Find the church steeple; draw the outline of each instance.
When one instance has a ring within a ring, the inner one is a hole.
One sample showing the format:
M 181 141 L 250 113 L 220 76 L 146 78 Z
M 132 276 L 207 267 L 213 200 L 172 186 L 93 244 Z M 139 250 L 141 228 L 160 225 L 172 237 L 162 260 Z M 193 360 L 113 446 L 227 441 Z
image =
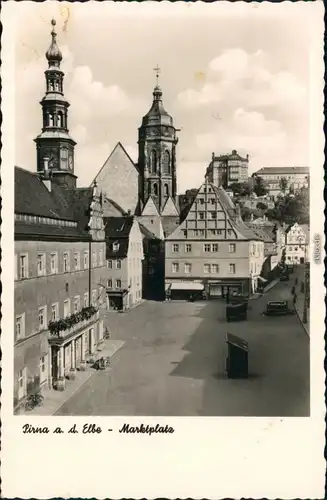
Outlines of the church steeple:
M 54 180 L 69 187 L 76 187 L 76 177 L 74 174 L 74 147 L 77 143 L 69 136 L 68 121 L 68 109 L 70 105 L 64 96 L 64 74 L 60 67 L 62 59 L 62 54 L 57 44 L 57 34 L 55 30 L 56 22 L 53 18 L 51 22 L 52 26 L 51 37 L 51 43 L 45 55 L 48 62 L 48 67 L 45 72 L 46 86 L 46 90 L 45 95 L 40 103 L 42 107 L 43 125 L 41 134 L 35 139 L 37 150 L 37 171 L 42 174 L 45 170 L 50 172 Z
M 150 196 L 151 196 L 157 207 L 160 215 L 169 197 L 176 200 L 176 147 L 178 140 L 176 136 L 177 129 L 174 126 L 172 117 L 168 114 L 163 105 L 162 95 L 162 91 L 159 85 L 159 79 L 160 69 L 157 65 L 154 69 L 156 76 L 156 84 L 153 91 L 153 100 L 152 105 L 148 113 L 143 117 L 141 126 L 139 129 L 139 138 L 138 142 L 139 150 L 138 166 L 140 173 L 140 197 L 141 205 L 145 205 Z

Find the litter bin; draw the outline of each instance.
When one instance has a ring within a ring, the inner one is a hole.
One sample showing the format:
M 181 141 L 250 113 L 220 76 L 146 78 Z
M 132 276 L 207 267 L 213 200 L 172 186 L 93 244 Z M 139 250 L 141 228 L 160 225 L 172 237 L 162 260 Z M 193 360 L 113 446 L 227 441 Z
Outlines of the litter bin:
M 243 378 L 248 378 L 248 343 L 242 339 L 227 332 L 226 336 L 226 340 L 228 348 L 228 356 L 226 360 L 226 365 L 227 377 L 232 379 Z

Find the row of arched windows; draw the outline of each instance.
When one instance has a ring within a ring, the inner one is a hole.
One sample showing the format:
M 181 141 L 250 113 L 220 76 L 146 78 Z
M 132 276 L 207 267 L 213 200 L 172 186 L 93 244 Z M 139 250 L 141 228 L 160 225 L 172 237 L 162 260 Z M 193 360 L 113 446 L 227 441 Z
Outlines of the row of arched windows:
M 166 150 L 163 155 L 162 168 L 162 173 L 166 174 L 170 174 L 171 172 L 171 167 L 170 154 L 168 150 Z M 158 172 L 158 155 L 156 150 L 152 150 L 150 156 L 150 160 L 149 171 L 154 174 Z
M 67 126 L 67 116 L 61 111 L 57 111 L 59 112 L 47 113 L 46 112 L 45 119 L 45 126 L 48 127 L 62 127 L 66 128 Z
M 57 91 L 62 92 L 62 82 L 59 80 L 48 80 L 48 91 L 50 92 Z
M 148 187 L 148 193 L 149 197 L 151 195 L 158 196 L 158 185 L 157 183 L 153 183 L 153 185 L 149 180 Z M 168 184 L 164 184 L 163 187 L 163 193 L 165 197 L 168 197 L 169 195 L 169 188 Z

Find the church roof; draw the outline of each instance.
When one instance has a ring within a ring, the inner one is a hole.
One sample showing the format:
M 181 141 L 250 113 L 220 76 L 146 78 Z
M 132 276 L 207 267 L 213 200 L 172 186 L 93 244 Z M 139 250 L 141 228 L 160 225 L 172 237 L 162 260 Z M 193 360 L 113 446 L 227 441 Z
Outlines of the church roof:
M 51 22 L 53 28 L 51 32 L 52 40 L 51 44 L 49 48 L 46 53 L 46 57 L 49 62 L 49 66 L 52 63 L 56 65 L 57 62 L 59 66 L 62 59 L 62 54 L 56 42 L 56 35 L 55 28 L 56 22 L 53 18 Z
M 163 125 L 169 126 L 173 126 L 173 121 L 172 117 L 168 114 L 163 105 L 162 98 L 162 91 L 158 85 L 154 88 L 153 95 L 153 102 L 151 107 L 148 113 L 143 117 L 142 122 L 142 126 Z
M 172 234 L 175 229 L 179 226 L 179 220 L 178 216 L 162 216 L 161 219 L 162 226 L 163 228 L 164 236 L 167 237 L 171 234 Z

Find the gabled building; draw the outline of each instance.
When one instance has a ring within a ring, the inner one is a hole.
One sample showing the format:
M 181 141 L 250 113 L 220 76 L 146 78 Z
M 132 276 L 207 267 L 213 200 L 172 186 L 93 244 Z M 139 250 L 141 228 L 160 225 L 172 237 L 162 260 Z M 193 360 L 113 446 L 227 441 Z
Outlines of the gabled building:
M 107 305 L 110 310 L 123 310 L 129 308 L 142 300 L 143 281 L 143 269 L 142 262 L 144 258 L 142 233 L 136 217 L 128 216 L 123 217 L 113 217 L 105 218 L 106 248 L 107 278 Z
M 309 225 L 301 225 L 297 223 L 289 226 L 285 231 L 286 264 L 291 264 L 296 265 L 303 264 L 310 261 L 309 250 L 310 246 L 310 240 Z
M 68 127 L 68 103 L 64 97 L 63 74 L 60 68 L 62 56 L 56 42 L 55 21 L 52 21 L 52 42 L 46 54 L 48 68 L 45 73 L 46 81 L 46 93 L 41 102 L 43 119 L 42 133 L 36 138 L 37 158 L 37 174 L 15 167 L 15 257 L 14 313 L 15 319 L 14 346 L 14 407 L 20 406 L 28 396 L 47 389 L 64 390 L 68 380 L 75 377 L 77 370 L 85 370 L 87 360 L 92 358 L 98 346 L 103 340 L 103 325 L 102 306 L 105 296 L 105 236 L 104 232 L 102 199 L 95 185 L 89 188 L 76 188 L 76 176 L 74 172 L 74 148 L 76 143 L 70 137 Z
M 233 150 L 231 154 L 217 156 L 212 152 L 212 159 L 206 171 L 206 177 L 214 186 L 219 187 L 221 186 L 225 189 L 232 184 L 237 183 L 245 183 L 248 179 L 249 156 L 248 155 L 244 158 L 240 156 L 236 150 Z
M 235 292 L 250 293 L 256 289 L 264 258 L 264 242 L 241 219 L 239 207 L 235 206 L 223 188 L 218 188 L 206 180 L 199 190 L 185 219 L 172 234 L 167 237 L 165 245 L 165 282 L 168 295 L 182 295 L 193 291 L 203 293 L 208 297 L 221 297 Z

